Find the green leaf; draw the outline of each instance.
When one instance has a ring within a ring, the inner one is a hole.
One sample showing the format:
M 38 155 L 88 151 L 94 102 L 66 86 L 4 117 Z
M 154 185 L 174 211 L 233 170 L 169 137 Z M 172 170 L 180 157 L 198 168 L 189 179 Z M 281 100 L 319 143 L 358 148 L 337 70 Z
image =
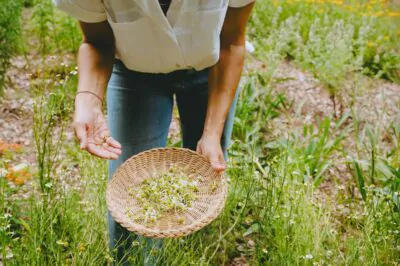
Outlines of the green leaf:
M 365 180 L 365 178 L 363 174 L 360 166 L 358 162 L 354 161 L 355 173 L 357 178 L 357 182 L 360 192 L 362 196 L 363 200 L 366 200 Z
M 243 235 L 243 237 L 246 237 L 254 233 L 255 232 L 259 232 L 260 227 L 259 223 L 253 223 L 247 230 Z
M 277 141 L 272 141 L 268 143 L 264 146 L 266 148 L 275 149 L 280 147 L 281 146 L 279 142 Z
M 32 234 L 32 232 L 31 228 L 28 223 L 24 220 L 21 219 L 17 221 L 25 228 L 25 230 L 30 234 Z

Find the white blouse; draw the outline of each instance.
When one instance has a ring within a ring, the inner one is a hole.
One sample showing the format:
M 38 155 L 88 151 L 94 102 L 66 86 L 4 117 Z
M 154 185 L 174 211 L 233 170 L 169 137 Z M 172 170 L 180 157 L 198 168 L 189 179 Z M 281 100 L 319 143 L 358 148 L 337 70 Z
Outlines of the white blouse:
M 54 4 L 60 9 L 82 21 L 92 23 L 108 20 L 113 30 L 116 42 L 117 56 L 131 70 L 150 73 L 168 73 L 175 70 L 192 68 L 198 70 L 214 65 L 219 59 L 220 42 L 219 37 L 228 7 L 242 7 L 256 0 L 172 0 L 171 4 L 166 15 L 164 15 L 158 0 L 53 0 Z

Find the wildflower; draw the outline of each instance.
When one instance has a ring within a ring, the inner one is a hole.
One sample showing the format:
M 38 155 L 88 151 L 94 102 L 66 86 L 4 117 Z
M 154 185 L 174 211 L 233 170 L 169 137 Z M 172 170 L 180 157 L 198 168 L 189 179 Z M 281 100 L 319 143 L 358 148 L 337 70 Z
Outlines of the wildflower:
M 388 15 L 390 17 L 395 17 L 400 16 L 400 12 L 388 12 L 387 16 Z
M 22 146 L 19 144 L 15 144 L 3 142 L 0 138 L 0 154 L 2 154 L 6 152 L 17 152 L 21 150 Z
M 313 259 L 313 255 L 311 254 L 306 254 L 304 257 L 304 259 L 309 260 Z
M 79 251 L 82 252 L 86 251 L 86 249 L 84 245 L 82 244 L 80 244 L 79 247 Z
M 262 250 L 263 253 L 268 254 L 268 250 L 265 248 L 263 249 Z
M 68 247 L 69 243 L 68 245 L 68 242 L 60 240 L 56 241 L 56 243 L 57 244 L 64 247 Z
M 343 1 L 341 0 L 336 0 L 332 2 L 333 4 L 338 5 L 342 5 L 343 3 Z
M 109 254 L 105 254 L 104 258 L 109 262 L 113 262 L 114 261 L 113 257 Z
M 368 41 L 367 46 L 370 47 L 374 47 L 376 44 L 374 42 L 370 41 Z
M 28 170 L 28 165 L 24 164 L 19 164 L 11 168 L 7 171 L 6 178 L 8 180 L 15 183 L 17 185 L 22 185 L 24 184 L 30 179 L 32 175 L 31 174 Z

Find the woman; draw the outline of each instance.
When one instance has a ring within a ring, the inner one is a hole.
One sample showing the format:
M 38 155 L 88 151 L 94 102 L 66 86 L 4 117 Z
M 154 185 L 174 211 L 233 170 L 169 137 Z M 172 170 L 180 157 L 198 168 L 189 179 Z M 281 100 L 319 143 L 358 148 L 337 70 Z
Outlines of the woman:
M 242 70 L 245 52 L 245 28 L 255 0 L 79 0 L 54 0 L 56 6 L 78 19 L 84 36 L 78 58 L 79 77 L 78 92 L 76 96 L 74 126 L 81 148 L 98 157 L 109 159 L 109 174 L 110 178 L 119 165 L 132 155 L 151 148 L 165 146 L 172 113 L 174 94 L 178 106 L 182 130 L 183 146 L 195 150 L 205 156 L 217 171 L 224 171 L 227 145 L 232 130 L 236 91 Z M 130 234 L 109 218 L 109 227 L 111 247 L 115 247 L 121 241 L 129 242 Z M 107 100 L 108 124 L 102 112 L 102 104 L 107 86 Z M 123 255 L 125 245 L 119 245 L 119 258 Z

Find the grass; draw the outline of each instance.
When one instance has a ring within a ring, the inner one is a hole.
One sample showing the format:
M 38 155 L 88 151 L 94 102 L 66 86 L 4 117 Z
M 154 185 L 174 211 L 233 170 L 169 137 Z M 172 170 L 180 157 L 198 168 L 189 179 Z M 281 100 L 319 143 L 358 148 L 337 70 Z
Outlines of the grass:
M 230 263 L 244 261 L 251 265 L 397 265 L 400 261 L 400 121 L 398 116 L 389 115 L 389 123 L 365 120 L 357 107 L 358 95 L 368 91 L 358 79 L 364 75 L 398 82 L 398 49 L 400 43 L 396 29 L 397 14 L 396 7 L 387 2 L 289 1 L 258 1 L 250 25 L 249 34 L 257 49 L 254 58 L 249 58 L 249 64 L 262 62 L 266 68 L 253 67 L 248 70 L 244 79 L 236 114 L 229 168 L 229 194 L 226 206 L 220 217 L 204 229 L 184 238 L 167 240 L 161 249 L 152 249 L 159 265 L 226 265 Z M 18 163 L 18 154 L 7 152 L 0 153 L 0 226 L 1 260 L 4 265 L 111 265 L 113 250 L 108 250 L 108 242 L 104 193 L 107 179 L 106 163 L 81 152 L 68 135 L 76 83 L 73 66 L 43 66 L 37 82 L 31 82 L 31 93 L 34 103 L 33 125 L 37 168 L 31 170 L 32 180 L 23 185 L 18 185 L 4 177 L 9 167 Z M 298 67 L 312 74 L 328 92 L 337 105 L 333 115 L 313 119 L 296 127 L 280 125 L 281 118 L 303 121 L 303 115 L 282 91 L 276 90 L 276 70 L 283 60 L 289 60 Z M 79 41 L 75 22 L 53 10 L 48 1 L 33 2 L 26 12 L 35 18 L 24 24 L 23 40 L 27 33 L 35 36 L 34 41 L 25 44 L 26 52 L 35 49 L 43 59 L 52 54 L 63 56 L 65 52 L 76 51 Z M 128 255 L 133 265 L 142 265 L 145 243 L 139 240 L 134 242 Z M 350 102 L 343 99 L 350 79 L 353 97 Z M 388 110 L 380 110 L 383 116 Z

